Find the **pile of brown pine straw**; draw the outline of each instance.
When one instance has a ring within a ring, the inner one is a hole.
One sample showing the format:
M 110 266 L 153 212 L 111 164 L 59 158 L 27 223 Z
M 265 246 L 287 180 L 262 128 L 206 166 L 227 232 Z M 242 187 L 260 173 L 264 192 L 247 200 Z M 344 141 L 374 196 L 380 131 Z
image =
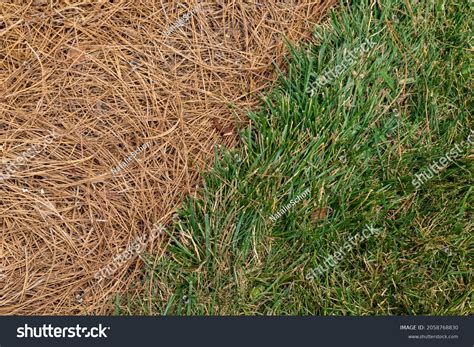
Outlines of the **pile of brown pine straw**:
M 0 2 L 0 175 L 0 302 L 0 314 L 106 314 L 111 312 L 115 293 L 126 293 L 130 286 L 139 287 L 143 264 L 136 255 L 117 269 L 112 278 L 99 283 L 94 276 L 141 235 L 148 234 L 156 222 L 167 223 L 186 195 L 195 194 L 199 184 L 199 172 L 204 170 L 216 144 L 232 146 L 236 139 L 236 127 L 245 124 L 245 111 L 257 105 L 262 91 L 275 81 L 274 63 L 281 63 L 286 48 L 285 37 L 294 43 L 308 38 L 315 24 L 321 20 L 335 0 L 267 1 L 236 0 L 200 2 L 186 0 L 150 1 L 113 1 L 19 0 Z M 146 244 L 146 250 L 159 257 L 164 255 L 168 242 L 166 236 L 161 236 Z M 125 165 L 113 174 L 111 170 L 125 160 Z

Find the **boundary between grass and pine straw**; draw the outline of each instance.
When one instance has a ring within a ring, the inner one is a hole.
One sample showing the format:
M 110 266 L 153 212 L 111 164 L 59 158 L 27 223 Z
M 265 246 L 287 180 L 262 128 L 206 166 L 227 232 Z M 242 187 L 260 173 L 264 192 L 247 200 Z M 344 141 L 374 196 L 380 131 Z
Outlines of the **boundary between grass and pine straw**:
M 293 49 L 288 61 L 288 72 L 264 102 L 262 109 L 249 115 L 252 124 L 242 132 L 240 148 L 217 151 L 213 170 L 204 177 L 205 185 L 198 198 L 188 200 L 180 212 L 180 221 L 174 226 L 168 255 L 156 262 L 150 257 L 149 267 L 155 281 L 147 283 L 162 295 L 150 304 L 138 298 L 128 305 L 131 312 L 167 314 L 303 314 L 332 315 L 469 314 L 469 286 L 472 281 L 469 265 L 470 217 L 469 198 L 472 194 L 472 165 L 466 153 L 417 190 L 412 186 L 412 176 L 466 137 L 466 129 L 472 129 L 472 114 L 465 96 L 469 92 L 468 55 L 464 48 L 469 42 L 466 5 L 452 3 L 445 9 L 422 2 L 415 6 L 388 0 L 382 4 L 342 6 L 341 11 L 332 13 L 332 26 L 318 28 L 318 43 L 301 50 Z M 375 32 L 380 33 L 380 44 L 311 95 L 305 92 L 314 82 L 313 78 L 343 63 L 346 52 Z M 305 274 L 343 247 L 366 222 L 386 231 L 377 237 L 367 237 L 338 261 L 337 271 L 325 271 L 314 281 L 306 281 Z M 301 191 L 308 192 L 296 205 L 294 197 Z M 345 161 L 340 161 L 340 153 L 345 153 Z M 236 152 L 241 161 L 234 160 Z

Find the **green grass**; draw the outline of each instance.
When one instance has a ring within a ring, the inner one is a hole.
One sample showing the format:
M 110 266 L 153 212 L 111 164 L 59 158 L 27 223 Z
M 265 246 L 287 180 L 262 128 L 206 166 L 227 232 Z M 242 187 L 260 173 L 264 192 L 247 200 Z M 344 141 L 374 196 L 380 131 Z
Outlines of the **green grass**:
M 174 239 L 164 258 L 147 270 L 145 279 L 155 292 L 152 304 L 144 298 L 122 301 L 120 314 L 235 315 L 392 315 L 411 314 L 464 315 L 472 313 L 472 200 L 473 196 L 472 155 L 469 149 L 445 169 L 416 191 L 412 184 L 413 175 L 420 172 L 466 138 L 474 127 L 472 123 L 470 18 L 468 1 L 445 2 L 445 6 L 433 5 L 431 1 L 399 1 L 383 0 L 383 7 L 343 3 L 332 15 L 329 23 L 315 28 L 315 42 L 292 52 L 284 76 L 257 112 L 249 114 L 252 124 L 241 132 L 241 144 L 235 149 L 216 150 L 215 166 L 205 177 L 205 184 L 198 199 L 188 199 L 170 236 Z M 343 52 L 357 47 L 369 36 L 378 44 L 331 84 L 323 87 L 311 98 L 305 91 L 316 75 L 333 68 L 343 60 Z M 385 231 L 355 246 L 339 264 L 311 282 L 306 279 L 306 274 L 362 230 L 367 223 Z M 312 192 L 274 223 L 269 218 L 308 188 Z

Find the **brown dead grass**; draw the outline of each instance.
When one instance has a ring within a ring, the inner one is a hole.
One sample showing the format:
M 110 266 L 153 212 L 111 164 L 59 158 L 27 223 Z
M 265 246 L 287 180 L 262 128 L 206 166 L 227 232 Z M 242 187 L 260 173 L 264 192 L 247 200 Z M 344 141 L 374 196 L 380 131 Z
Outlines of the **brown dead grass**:
M 108 314 L 113 307 L 111 300 L 115 292 L 124 292 L 133 284 L 139 286 L 141 262 L 135 257 L 117 270 L 112 279 L 98 283 L 93 276 L 140 235 L 148 234 L 153 224 L 159 221 L 166 223 L 186 194 L 194 194 L 199 183 L 199 177 L 216 144 L 232 146 L 236 140 L 236 127 L 245 121 L 245 110 L 258 105 L 260 93 L 275 80 L 273 62 L 280 63 L 285 50 L 284 36 L 294 43 L 307 38 L 314 24 L 320 21 L 335 0 L 267 1 L 219 1 L 201 2 L 201 8 L 182 26 L 166 36 L 166 32 L 180 17 L 193 9 L 197 2 L 173 1 L 81 1 L 36 0 L 32 1 L 3 1 L 0 5 L 0 167 L 3 173 L 7 165 L 34 144 L 42 144 L 49 131 L 55 131 L 59 136 L 26 161 L 10 177 L 0 182 L 0 314 Z M 114 177 L 110 171 L 146 141 L 151 144 Z M 167 240 L 163 237 L 147 244 L 146 249 L 160 256 L 166 251 Z

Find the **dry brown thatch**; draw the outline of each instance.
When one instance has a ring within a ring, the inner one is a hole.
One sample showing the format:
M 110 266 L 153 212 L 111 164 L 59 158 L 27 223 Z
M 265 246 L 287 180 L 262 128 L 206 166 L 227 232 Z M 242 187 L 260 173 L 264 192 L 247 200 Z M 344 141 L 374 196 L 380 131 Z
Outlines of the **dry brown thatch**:
M 0 314 L 103 314 L 109 312 L 111 294 L 125 291 L 139 277 L 141 262 L 131 260 L 116 270 L 112 279 L 98 283 L 93 276 L 140 235 L 149 233 L 154 223 L 168 220 L 185 195 L 195 193 L 199 174 L 216 144 L 233 145 L 236 123 L 244 121 L 244 110 L 257 105 L 261 91 L 276 79 L 272 62 L 280 62 L 285 50 L 284 36 L 294 42 L 304 39 L 336 0 L 266 1 L 229 0 L 192 3 L 177 1 L 92 1 L 36 0 L 31 1 L 3 1 L 0 5 L 0 167 L 3 174 L 8 167 L 11 172 L 0 183 Z M 166 247 L 167 239 L 160 237 L 146 244 L 146 249 L 160 256 Z M 149 143 L 115 175 L 110 171 L 145 143 Z M 46 138 L 51 130 L 58 135 L 54 138 Z M 17 167 L 10 165 L 20 156 Z M 35 143 L 42 146 L 30 149 Z

